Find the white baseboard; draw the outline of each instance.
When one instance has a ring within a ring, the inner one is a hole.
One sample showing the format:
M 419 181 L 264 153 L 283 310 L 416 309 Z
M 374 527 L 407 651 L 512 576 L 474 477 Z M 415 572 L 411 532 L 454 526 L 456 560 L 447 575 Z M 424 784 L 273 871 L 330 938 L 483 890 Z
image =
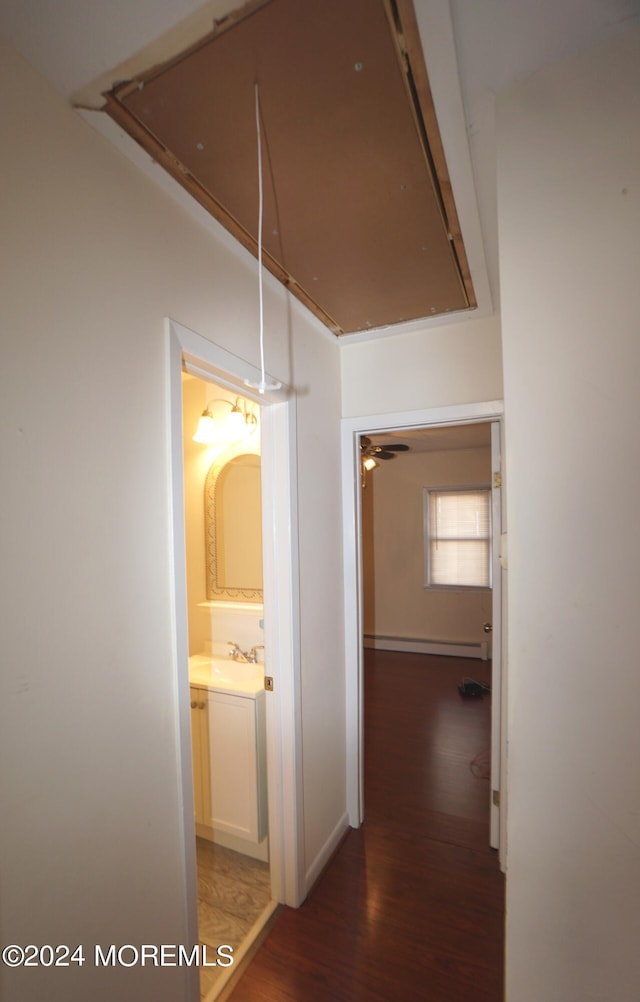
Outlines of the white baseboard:
M 484 641 L 477 643 L 461 643 L 423 639 L 416 639 L 382 636 L 364 635 L 363 644 L 365 648 L 391 651 L 442 655 L 446 656 L 465 657 L 486 660 L 490 657 L 489 641 Z
M 316 856 L 313 862 L 306 872 L 305 877 L 305 892 L 307 895 L 319 877 L 343 838 L 349 827 L 348 816 L 345 812 Z
M 196 835 L 247 856 L 265 862 L 269 862 L 268 843 L 268 837 L 264 838 L 261 843 L 252 842 L 196 822 Z

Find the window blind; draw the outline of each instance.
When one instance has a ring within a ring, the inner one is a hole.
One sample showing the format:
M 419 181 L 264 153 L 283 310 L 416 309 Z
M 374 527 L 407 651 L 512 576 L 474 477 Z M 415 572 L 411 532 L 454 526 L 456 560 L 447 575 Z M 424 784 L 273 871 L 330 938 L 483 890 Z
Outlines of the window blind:
M 427 492 L 428 500 L 428 583 L 432 585 L 477 587 L 490 587 L 490 558 L 491 514 L 489 490 L 431 491 Z

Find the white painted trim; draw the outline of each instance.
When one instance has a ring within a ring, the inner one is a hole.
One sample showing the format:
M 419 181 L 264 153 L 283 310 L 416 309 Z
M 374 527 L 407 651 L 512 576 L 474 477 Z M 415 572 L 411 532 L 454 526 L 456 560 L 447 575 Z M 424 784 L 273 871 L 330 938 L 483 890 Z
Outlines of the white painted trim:
M 183 863 L 184 913 L 185 943 L 198 943 L 196 856 L 196 846 L 194 834 L 194 814 L 189 677 L 188 672 L 188 626 L 186 572 L 185 523 L 183 473 L 181 349 L 179 341 L 165 321 L 167 353 L 166 357 L 168 398 L 167 403 L 168 481 L 167 490 L 170 502 L 169 556 L 173 595 L 170 604 L 174 690 L 176 751 L 178 768 L 178 802 L 183 809 L 178 823 Z M 200 996 L 198 969 L 185 969 L 186 999 L 197 1002 Z
M 503 614 L 502 593 L 502 569 L 500 561 L 500 551 L 502 531 L 502 506 L 503 492 L 501 486 L 496 486 L 496 476 L 502 475 L 501 427 L 497 421 L 491 424 L 491 450 L 492 472 L 491 500 L 492 508 L 492 622 L 493 626 L 492 639 L 493 643 L 491 721 L 490 844 L 492 848 L 500 850 L 501 820 L 502 813 L 500 805 L 493 802 L 493 791 L 501 792 L 501 766 L 503 754 L 502 741 L 502 618 Z
M 278 390 L 266 390 L 264 394 L 260 394 L 248 384 L 260 382 L 261 378 L 261 370 L 254 365 L 182 325 L 169 321 L 174 329 L 178 329 L 185 371 L 206 380 L 215 380 L 217 384 L 235 392 L 239 391 L 247 398 L 261 404 L 270 404 L 286 399 L 290 393 L 289 387 L 266 372 L 266 381 L 275 384 L 280 383 Z
M 343 837 L 350 827 L 346 811 L 340 819 L 308 869 L 306 873 L 305 883 L 307 894 L 311 889 L 320 876 L 338 847 Z
M 432 426 L 446 426 L 493 421 L 502 417 L 505 407 L 500 399 L 487 402 L 455 405 L 420 410 L 344 418 L 341 423 L 344 585 L 347 765 L 347 808 L 351 827 L 358 827 L 364 819 L 363 782 L 364 757 L 363 752 L 363 689 L 361 507 L 359 442 L 361 435 Z
M 196 822 L 195 827 L 196 835 L 216 844 L 240 853 L 254 859 L 264 862 L 269 862 L 269 855 L 268 836 L 259 843 L 244 839 L 232 834 L 218 830 L 207 825 Z
M 469 144 L 466 119 L 458 70 L 457 53 L 449 2 L 441 0 L 421 0 L 415 5 L 415 12 L 448 171 L 478 307 L 452 312 L 436 317 L 427 317 L 341 336 L 339 341 L 349 343 L 373 340 L 487 317 L 494 313 Z
M 339 335 L 339 342 L 350 344 L 361 342 L 378 340 L 383 338 L 413 333 L 419 331 L 425 331 L 453 324 L 458 324 L 470 320 L 475 320 L 492 315 L 493 310 L 489 308 L 481 309 L 477 307 L 454 311 L 436 316 L 421 317 L 411 320 L 365 330 L 352 332 Z
M 450 3 L 445 0 L 421 0 L 415 4 L 415 12 L 443 147 L 478 307 L 468 315 L 474 318 L 491 315 L 493 307 L 468 136 L 467 123 L 459 77 L 457 53 Z
M 262 480 L 265 673 L 274 677 L 274 691 L 267 694 L 267 781 L 269 793 L 269 839 L 272 888 L 279 888 L 278 901 L 297 908 L 304 899 L 304 822 L 303 813 L 300 644 L 300 603 L 297 495 L 296 400 L 292 398 L 262 409 Z M 278 791 L 279 810 L 274 810 L 274 791 Z
M 363 648 L 370 649 L 427 654 L 487 660 L 489 645 L 487 641 L 479 642 L 459 643 L 452 641 L 442 641 L 414 638 L 403 638 L 388 636 L 374 636 L 365 634 L 363 638 Z
M 269 831 L 272 895 L 275 901 L 296 907 L 304 899 L 301 736 L 300 725 L 299 594 L 297 540 L 297 478 L 295 458 L 295 397 L 286 386 L 275 393 L 258 394 L 244 385 L 244 379 L 259 380 L 260 370 L 169 318 L 166 322 L 169 350 L 171 478 L 174 573 L 176 699 L 180 730 L 179 747 L 181 783 L 185 794 L 180 830 L 185 854 L 187 927 L 192 934 L 197 928 L 194 826 L 193 816 L 188 671 L 188 636 L 185 572 L 182 452 L 182 409 L 181 372 L 184 360 L 189 371 L 233 389 L 262 404 L 263 562 L 266 673 L 274 676 L 277 685 L 267 699 L 267 736 Z

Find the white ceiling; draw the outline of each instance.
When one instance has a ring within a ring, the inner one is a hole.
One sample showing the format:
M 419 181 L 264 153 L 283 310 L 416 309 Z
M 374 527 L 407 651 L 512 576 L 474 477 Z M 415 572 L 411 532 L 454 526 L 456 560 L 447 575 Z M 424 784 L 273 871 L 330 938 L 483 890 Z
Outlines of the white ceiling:
M 412 453 L 416 453 L 484 448 L 489 449 L 491 445 L 491 425 L 487 423 L 481 423 L 446 427 L 420 428 L 414 428 L 391 432 L 370 435 L 371 440 L 374 444 L 383 446 L 394 443 L 408 444 Z
M 590 47 L 610 35 L 640 22 L 640 0 L 449 0 L 413 0 L 419 23 L 452 25 L 473 175 L 469 187 L 474 187 L 494 304 L 498 303 L 493 94 L 516 81 L 528 77 L 543 66 Z M 0 0 L 0 33 L 68 98 L 82 89 L 191 16 L 207 24 L 241 5 L 241 0 L 211 0 L 205 5 L 199 0 Z M 441 131 L 446 132 L 449 103 L 441 100 L 433 89 Z M 439 48 L 432 38 L 425 47 L 427 68 Z M 449 163 L 457 202 L 466 196 L 455 185 L 455 164 Z M 442 51 L 452 52 L 443 42 Z

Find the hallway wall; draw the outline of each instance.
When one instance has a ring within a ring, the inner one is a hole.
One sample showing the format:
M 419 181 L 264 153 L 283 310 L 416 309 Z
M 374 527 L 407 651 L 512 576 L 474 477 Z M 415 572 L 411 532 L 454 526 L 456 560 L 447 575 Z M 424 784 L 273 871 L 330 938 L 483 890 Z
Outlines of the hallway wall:
M 640 488 L 638 449 L 640 347 L 638 309 L 638 239 L 640 220 L 640 34 L 635 28 L 586 54 L 539 72 L 500 98 L 498 106 L 498 187 L 507 441 L 507 494 L 509 517 L 509 763 L 507 911 L 507 999 L 511 1002 L 562 1002 L 586 998 L 597 1002 L 636 1002 L 639 982 L 640 788 L 638 782 L 640 677 L 637 652 L 637 569 L 640 563 L 637 505 Z
M 502 365 L 500 320 L 498 314 L 475 320 L 472 315 L 457 323 L 393 335 L 370 341 L 343 341 L 341 348 L 342 388 L 342 417 L 351 417 L 409 411 L 447 405 L 488 401 L 502 398 Z
M 177 757 L 175 670 L 172 651 L 171 532 L 169 501 L 167 358 L 163 318 L 170 317 L 258 365 L 257 265 L 249 255 L 199 226 L 75 114 L 13 51 L 1 47 L 0 133 L 5 154 L 0 165 L 0 247 L 2 360 L 0 442 L 2 468 L 1 749 L 2 936 L 5 943 L 184 943 L 186 918 Z M 298 389 L 299 530 L 302 586 L 301 632 L 306 864 L 309 868 L 345 812 L 344 669 L 339 524 L 339 362 L 337 342 L 268 279 L 265 290 L 267 368 Z M 81 969 L 2 970 L 3 997 L 15 1002 L 154 998 L 158 1002 L 186 999 L 188 972 L 178 968 L 97 969 L 89 962 Z

